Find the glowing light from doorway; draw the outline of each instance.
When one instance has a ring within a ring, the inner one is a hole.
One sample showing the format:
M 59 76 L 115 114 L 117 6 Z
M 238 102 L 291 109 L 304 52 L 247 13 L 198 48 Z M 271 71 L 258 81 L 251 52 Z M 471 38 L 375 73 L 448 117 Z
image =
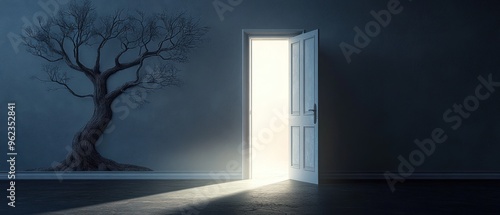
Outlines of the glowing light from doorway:
M 252 178 L 263 178 L 273 176 L 288 176 L 288 114 L 289 64 L 289 44 L 288 39 L 275 39 L 258 38 L 250 40 L 251 54 L 250 64 L 251 78 L 251 154 L 252 161 L 251 164 Z

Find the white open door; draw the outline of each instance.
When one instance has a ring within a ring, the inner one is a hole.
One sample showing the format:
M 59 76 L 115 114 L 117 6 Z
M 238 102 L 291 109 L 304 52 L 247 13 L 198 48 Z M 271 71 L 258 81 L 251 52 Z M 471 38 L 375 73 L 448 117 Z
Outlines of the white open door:
M 318 184 L 318 85 L 318 29 L 310 32 L 306 33 L 290 38 L 290 52 L 291 56 L 290 67 L 290 105 L 289 118 L 290 140 L 290 160 L 289 175 L 290 179 L 311 183 Z

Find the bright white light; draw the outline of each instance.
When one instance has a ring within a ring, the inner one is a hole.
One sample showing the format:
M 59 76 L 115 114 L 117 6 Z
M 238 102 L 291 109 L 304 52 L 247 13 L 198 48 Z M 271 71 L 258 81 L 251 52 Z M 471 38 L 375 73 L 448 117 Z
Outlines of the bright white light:
M 288 39 L 267 39 L 259 38 L 250 40 L 251 54 L 250 66 L 251 76 L 251 149 L 251 161 L 252 178 L 263 178 L 273 176 L 288 176 L 288 117 L 289 55 Z

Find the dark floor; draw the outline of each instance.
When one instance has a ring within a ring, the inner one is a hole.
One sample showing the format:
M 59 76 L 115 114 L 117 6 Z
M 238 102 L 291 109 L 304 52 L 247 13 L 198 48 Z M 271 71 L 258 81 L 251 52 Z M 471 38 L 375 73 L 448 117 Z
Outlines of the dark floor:
M 253 184 L 247 181 L 239 181 L 217 184 L 212 181 L 198 180 L 123 180 L 107 181 L 103 180 L 85 181 L 74 180 L 56 181 L 25 181 L 17 180 L 16 185 L 16 208 L 7 207 L 7 199 L 3 197 L 0 214 L 168 214 L 500 214 L 500 181 L 490 180 L 463 180 L 407 181 L 397 186 L 397 190 L 392 194 L 384 180 L 363 180 L 336 182 L 319 186 L 289 180 L 271 184 Z

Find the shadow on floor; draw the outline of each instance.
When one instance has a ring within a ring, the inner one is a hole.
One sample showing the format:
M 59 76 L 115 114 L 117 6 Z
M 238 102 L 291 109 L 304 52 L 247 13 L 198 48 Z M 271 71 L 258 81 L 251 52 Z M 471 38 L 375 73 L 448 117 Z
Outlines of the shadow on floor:
M 219 215 L 226 214 L 351 214 L 497 214 L 500 210 L 500 182 L 493 180 L 448 180 L 426 181 L 422 180 L 408 181 L 400 185 L 396 192 L 392 193 L 384 180 L 365 180 L 342 182 L 320 185 L 314 185 L 290 180 L 213 200 L 207 205 L 199 209 L 199 214 L 215 214 Z
M 0 214 L 29 214 L 58 211 L 62 210 L 82 207 L 113 202 L 164 193 L 204 186 L 212 184 L 217 184 L 217 180 L 66 180 L 62 181 L 54 180 L 16 180 L 16 207 L 14 208 L 7 206 L 8 198 L 0 205 Z

